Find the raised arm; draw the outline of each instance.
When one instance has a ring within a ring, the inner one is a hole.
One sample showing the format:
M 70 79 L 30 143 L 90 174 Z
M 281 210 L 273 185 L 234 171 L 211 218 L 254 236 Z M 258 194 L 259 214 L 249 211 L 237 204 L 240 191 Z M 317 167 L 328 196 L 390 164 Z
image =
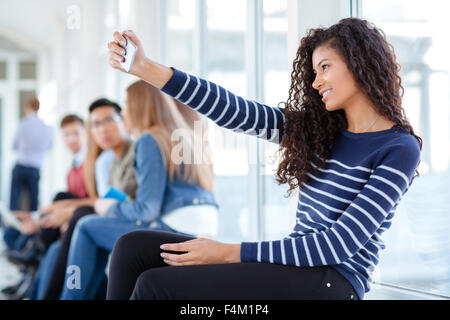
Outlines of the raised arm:
M 214 121 L 219 126 L 241 133 L 257 136 L 276 143 L 281 143 L 284 120 L 283 110 L 279 108 L 273 108 L 238 96 L 223 88 L 211 82 L 168 67 L 155 62 L 146 57 L 139 39 L 133 33 L 124 32 L 138 47 L 135 59 L 130 73 L 142 79 Z M 121 33 L 115 32 L 113 41 L 108 44 L 110 64 L 113 68 L 126 72 L 120 65 L 125 53 L 123 48 L 125 40 Z

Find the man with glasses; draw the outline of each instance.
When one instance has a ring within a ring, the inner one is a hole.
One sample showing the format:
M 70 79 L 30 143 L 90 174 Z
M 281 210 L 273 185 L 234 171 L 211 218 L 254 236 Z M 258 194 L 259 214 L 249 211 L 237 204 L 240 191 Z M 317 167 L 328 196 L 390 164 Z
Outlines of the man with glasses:
M 125 125 L 121 116 L 121 108 L 115 103 L 106 99 L 99 99 L 91 104 L 89 110 L 90 138 L 94 141 L 90 147 L 98 149 L 103 152 L 97 160 L 95 167 L 97 193 L 103 197 L 103 193 L 99 188 L 106 183 L 99 183 L 100 177 L 98 168 L 98 164 L 104 154 L 113 154 L 114 158 L 109 173 L 107 184 L 128 195 L 129 198 L 134 199 L 136 195 L 137 183 L 133 166 L 134 162 L 134 144 L 126 130 Z M 59 298 L 64 283 L 64 279 L 66 271 L 66 265 L 72 234 L 78 220 L 87 215 L 96 213 L 92 206 L 83 206 L 76 209 L 69 221 L 68 226 L 60 242 L 60 246 L 56 254 L 51 268 L 47 272 L 52 273 L 47 278 L 43 295 L 35 297 L 38 299 L 51 300 Z M 105 276 L 103 289 L 99 294 L 99 298 L 105 299 L 106 281 L 106 274 Z
M 130 198 L 134 199 L 137 186 L 133 164 L 134 160 L 134 150 L 133 143 L 129 137 L 122 118 L 120 114 L 121 110 L 118 105 L 102 105 L 102 99 L 91 105 L 90 110 L 90 122 L 93 139 L 102 150 L 112 150 L 115 156 L 110 173 L 110 185 L 127 194 Z

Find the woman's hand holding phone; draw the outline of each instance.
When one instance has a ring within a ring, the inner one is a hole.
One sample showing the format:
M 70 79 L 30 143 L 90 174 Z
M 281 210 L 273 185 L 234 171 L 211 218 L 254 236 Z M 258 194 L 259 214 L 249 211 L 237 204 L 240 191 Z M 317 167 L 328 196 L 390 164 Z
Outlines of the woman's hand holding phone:
M 142 65 L 145 59 L 145 55 L 140 41 L 137 37 L 132 31 L 128 30 L 121 33 L 115 32 L 113 36 L 114 40 L 108 43 L 109 55 L 109 62 L 112 67 L 123 72 L 128 72 L 123 68 L 122 63 L 125 62 L 127 40 L 125 36 L 129 38 L 133 42 L 137 48 L 136 54 L 133 63 L 129 72 L 134 75 L 139 76 L 140 72 L 138 71 L 142 71 Z
M 125 36 L 131 40 L 137 48 L 135 57 L 129 73 L 138 77 L 156 87 L 160 89 L 166 84 L 173 74 L 173 70 L 172 69 L 157 63 L 146 57 L 140 40 L 133 31 L 128 30 L 121 33 L 119 32 L 114 32 L 112 41 L 108 43 L 109 54 L 109 62 L 110 66 L 123 72 L 128 72 L 123 68 L 122 64 L 125 60 L 126 53 L 125 49 L 127 42 Z

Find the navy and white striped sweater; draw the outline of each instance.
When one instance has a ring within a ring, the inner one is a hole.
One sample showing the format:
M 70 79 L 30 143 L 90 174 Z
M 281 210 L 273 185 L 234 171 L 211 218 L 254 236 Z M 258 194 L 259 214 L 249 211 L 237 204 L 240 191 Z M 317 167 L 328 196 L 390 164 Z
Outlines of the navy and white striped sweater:
M 370 289 L 371 276 L 379 260 L 378 251 L 386 248 L 380 236 L 391 226 L 394 213 L 400 200 L 411 185 L 420 157 L 420 148 L 417 140 L 404 129 L 395 126 L 388 130 L 364 133 L 354 133 L 344 130 L 338 134 L 325 167 L 320 169 L 318 173 L 308 175 L 312 178 L 299 193 L 296 222 L 293 232 L 283 240 L 256 242 L 242 242 L 241 247 L 241 262 L 261 262 L 306 267 L 329 265 L 334 268 L 352 284 L 361 300 Z M 283 109 L 273 108 L 240 97 L 211 82 L 174 69 L 174 75 L 161 90 L 208 117 L 220 126 L 231 130 L 261 137 L 273 142 L 278 142 L 282 136 L 284 118 Z

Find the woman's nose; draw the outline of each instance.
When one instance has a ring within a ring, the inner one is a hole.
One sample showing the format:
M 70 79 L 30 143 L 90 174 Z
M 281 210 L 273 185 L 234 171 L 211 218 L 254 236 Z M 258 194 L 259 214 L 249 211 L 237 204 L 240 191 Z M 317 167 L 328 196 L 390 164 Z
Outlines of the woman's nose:
M 322 82 L 319 76 L 316 75 L 315 80 L 314 80 L 312 85 L 313 89 L 317 90 L 318 91 L 322 85 Z

